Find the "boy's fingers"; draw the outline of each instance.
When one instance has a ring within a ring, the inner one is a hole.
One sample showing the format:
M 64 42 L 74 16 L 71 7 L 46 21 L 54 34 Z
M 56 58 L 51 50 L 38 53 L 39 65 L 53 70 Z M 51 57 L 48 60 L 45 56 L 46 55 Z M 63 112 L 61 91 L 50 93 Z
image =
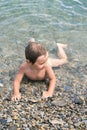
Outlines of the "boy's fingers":
M 44 91 L 42 97 L 42 99 L 47 99 L 48 97 L 48 95 L 46 91 Z
M 19 97 L 13 96 L 11 99 L 11 101 L 16 101 L 21 99 L 21 95 L 17 96 Z
M 13 98 L 12 96 L 11 101 L 14 101 L 14 97 Z
M 46 100 L 47 98 L 43 96 L 41 98 L 42 100 Z
M 42 95 L 41 99 L 45 99 L 44 95 L 43 97 Z
M 42 97 L 43 99 L 47 99 L 48 97 L 52 97 L 52 95 L 47 92 L 49 91 L 44 91 Z

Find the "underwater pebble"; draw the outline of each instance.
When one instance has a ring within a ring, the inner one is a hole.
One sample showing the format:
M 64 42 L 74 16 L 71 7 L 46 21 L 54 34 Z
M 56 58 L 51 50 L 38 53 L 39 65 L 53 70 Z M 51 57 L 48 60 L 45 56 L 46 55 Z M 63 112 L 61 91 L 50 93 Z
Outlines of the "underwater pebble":
M 3 87 L 4 86 L 1 82 L 0 85 L 0 87 Z

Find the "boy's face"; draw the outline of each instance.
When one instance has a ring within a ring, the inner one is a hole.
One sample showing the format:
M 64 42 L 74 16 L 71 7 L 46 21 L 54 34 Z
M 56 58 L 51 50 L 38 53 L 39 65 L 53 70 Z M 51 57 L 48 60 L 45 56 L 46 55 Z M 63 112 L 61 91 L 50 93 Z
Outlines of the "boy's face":
M 45 55 L 39 56 L 34 64 L 33 64 L 36 69 L 40 69 L 44 68 L 45 65 L 48 59 L 48 53 Z

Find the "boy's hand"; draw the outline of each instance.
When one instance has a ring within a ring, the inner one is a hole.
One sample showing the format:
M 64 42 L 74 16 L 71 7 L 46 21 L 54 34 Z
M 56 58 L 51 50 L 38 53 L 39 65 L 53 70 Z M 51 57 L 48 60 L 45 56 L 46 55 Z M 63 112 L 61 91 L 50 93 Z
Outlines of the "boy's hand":
M 47 97 L 52 97 L 52 93 L 51 95 L 48 91 L 44 91 L 42 97 L 42 99 L 49 98 Z
M 11 101 L 14 101 L 22 99 L 21 98 L 21 93 L 17 94 L 18 95 L 14 94 L 11 99 Z

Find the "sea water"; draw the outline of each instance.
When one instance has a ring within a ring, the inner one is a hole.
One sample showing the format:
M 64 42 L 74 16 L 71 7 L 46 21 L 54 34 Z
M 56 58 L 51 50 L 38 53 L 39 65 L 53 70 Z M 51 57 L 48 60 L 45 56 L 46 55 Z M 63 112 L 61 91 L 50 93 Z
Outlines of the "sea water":
M 81 62 L 87 63 L 87 0 L 26 0 L 0 0 L 0 66 L 2 70 L 3 66 L 7 68 L 7 66 L 10 66 L 10 64 L 14 64 L 16 60 L 19 61 L 18 57 L 24 59 L 24 48 L 27 44 L 28 40 L 33 37 L 38 42 L 44 46 L 49 50 L 55 49 L 57 41 L 58 42 L 66 44 L 68 44 L 68 56 L 75 55 L 77 59 Z M 7 61 L 9 62 L 7 64 L 6 60 Z

